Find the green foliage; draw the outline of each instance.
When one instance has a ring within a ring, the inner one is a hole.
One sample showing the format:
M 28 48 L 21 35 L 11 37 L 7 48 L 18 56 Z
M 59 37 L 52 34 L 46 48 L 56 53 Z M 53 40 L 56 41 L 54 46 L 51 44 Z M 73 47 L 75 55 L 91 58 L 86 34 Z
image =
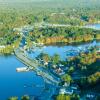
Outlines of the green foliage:
M 98 96 L 97 95 L 96 100 L 100 100 L 100 96 Z
M 76 94 L 74 94 L 71 96 L 71 100 L 80 100 L 80 96 Z
M 70 84 L 72 81 L 72 79 L 70 75 L 66 74 L 62 76 L 61 79 L 66 82 Z
M 68 70 L 69 75 L 70 74 L 73 73 L 75 69 L 74 70 L 74 66 L 71 66 Z
M 80 58 L 78 59 L 80 59 L 80 63 L 83 65 L 89 65 L 95 62 L 96 62 L 96 53 L 89 53 L 87 54 L 81 54 Z
M 76 94 L 68 95 L 60 94 L 56 96 L 56 100 L 80 100 L 80 96 Z
M 95 31 L 92 29 L 82 28 L 76 27 L 70 26 L 72 27 L 47 27 L 39 29 L 37 29 L 32 33 L 34 38 L 36 39 L 37 37 L 38 42 L 43 42 L 41 43 L 48 44 L 61 42 L 64 43 L 62 42 L 67 43 L 73 43 L 86 42 L 90 41 L 94 39 L 94 37 L 99 40 L 99 35 L 96 34 L 99 34 L 100 31 L 98 30 L 99 31 Z
M 45 62 L 49 62 L 51 58 L 48 54 L 44 53 L 40 53 L 40 54 L 37 58 L 37 59 L 41 59 L 42 60 Z
M 60 59 L 60 56 L 58 54 L 54 54 L 54 56 L 52 58 L 52 62 L 55 64 L 59 63 Z
M 65 95 L 61 94 L 57 96 L 56 99 L 57 100 L 70 100 L 70 96 Z
M 22 95 L 21 100 L 30 100 L 30 97 L 26 95 L 24 96 L 23 97 Z
M 87 80 L 89 82 L 87 83 L 93 84 L 99 81 L 100 81 L 100 72 L 96 72 L 95 74 L 89 76 Z
M 7 100 L 18 100 L 18 97 L 11 97 Z

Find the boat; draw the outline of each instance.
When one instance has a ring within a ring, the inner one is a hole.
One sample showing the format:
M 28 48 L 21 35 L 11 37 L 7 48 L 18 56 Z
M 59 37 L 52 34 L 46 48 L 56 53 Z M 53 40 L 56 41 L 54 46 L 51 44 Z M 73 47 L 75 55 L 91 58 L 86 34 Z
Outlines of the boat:
M 19 67 L 21 68 L 16 68 L 16 71 L 19 72 L 26 72 L 30 70 L 26 67 Z

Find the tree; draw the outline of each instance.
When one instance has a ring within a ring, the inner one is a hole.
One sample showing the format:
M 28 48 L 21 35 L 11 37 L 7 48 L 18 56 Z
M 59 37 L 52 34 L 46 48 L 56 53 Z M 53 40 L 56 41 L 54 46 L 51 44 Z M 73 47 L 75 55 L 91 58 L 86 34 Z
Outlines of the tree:
M 39 58 L 43 60 L 45 62 L 49 62 L 50 60 L 50 56 L 49 55 L 45 53 L 41 53 L 37 58 Z
M 56 99 L 57 100 L 70 100 L 70 96 L 69 95 L 65 95 L 61 94 L 57 96 Z
M 72 65 L 68 70 L 68 71 L 71 75 L 72 72 L 74 72 L 74 67 Z
M 93 84 L 99 81 L 100 79 L 100 72 L 97 72 L 91 75 L 87 78 L 88 83 Z
M 60 59 L 60 56 L 58 54 L 54 54 L 54 56 L 52 58 L 53 63 L 55 64 L 59 63 Z
M 43 55 L 43 59 L 45 62 L 49 62 L 50 60 L 50 56 L 47 54 L 45 54 Z
M 11 97 L 7 100 L 18 100 L 18 97 Z
M 76 94 L 74 94 L 71 96 L 71 100 L 80 100 L 80 96 Z
M 26 95 L 24 96 L 23 97 L 22 95 L 21 100 L 30 100 L 30 97 Z
M 96 97 L 96 100 L 100 100 L 100 95 Z
M 66 74 L 62 76 L 61 79 L 69 84 L 71 83 L 72 79 L 70 75 Z

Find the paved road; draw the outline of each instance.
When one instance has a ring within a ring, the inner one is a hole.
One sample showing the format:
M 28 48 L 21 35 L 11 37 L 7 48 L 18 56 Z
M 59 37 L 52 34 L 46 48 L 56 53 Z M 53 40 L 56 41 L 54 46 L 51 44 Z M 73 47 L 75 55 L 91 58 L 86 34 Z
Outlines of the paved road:
M 53 84 L 54 83 L 55 84 L 59 84 L 59 79 L 56 78 L 52 76 L 53 75 L 46 70 L 42 69 L 39 68 L 39 65 L 37 61 L 35 60 L 33 60 L 27 57 L 24 53 L 25 52 L 18 51 L 20 50 L 16 51 L 15 49 L 15 54 L 18 59 L 23 63 L 29 67 L 31 67 L 31 69 L 33 69 L 37 74 L 41 76 L 45 79 L 45 78 Z

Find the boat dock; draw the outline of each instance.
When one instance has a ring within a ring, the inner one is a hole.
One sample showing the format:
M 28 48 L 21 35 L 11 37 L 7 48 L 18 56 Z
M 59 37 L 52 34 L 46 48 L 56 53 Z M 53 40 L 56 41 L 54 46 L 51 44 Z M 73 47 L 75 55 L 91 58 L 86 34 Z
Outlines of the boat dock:
M 24 64 L 29 67 L 27 67 L 28 69 L 29 70 L 34 70 L 37 74 L 41 76 L 46 80 L 48 80 L 47 83 L 48 81 L 53 84 L 54 83 L 55 84 L 59 84 L 60 80 L 52 76 L 52 74 L 45 70 L 46 71 L 40 69 L 42 68 L 38 67 L 40 66 L 37 60 L 33 59 L 31 59 L 26 55 L 25 55 L 23 51 L 17 50 L 15 50 L 15 54 L 17 58 L 18 59 Z M 18 71 L 23 71 L 26 70 L 24 71 L 28 70 L 25 68 L 18 68 L 20 69 L 17 68 Z

